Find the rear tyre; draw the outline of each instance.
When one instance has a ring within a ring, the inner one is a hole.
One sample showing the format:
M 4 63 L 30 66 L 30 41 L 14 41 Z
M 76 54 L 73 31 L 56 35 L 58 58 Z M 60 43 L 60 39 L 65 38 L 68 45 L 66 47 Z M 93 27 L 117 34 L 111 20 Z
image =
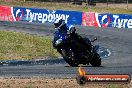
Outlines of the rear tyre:
M 64 59 L 70 66 L 74 67 L 78 67 L 79 63 L 76 58 L 74 52 L 67 52 L 66 50 L 62 50 L 62 55 Z
M 90 64 L 94 67 L 100 67 L 101 65 L 101 59 L 98 53 L 95 53 L 91 61 L 90 60 Z

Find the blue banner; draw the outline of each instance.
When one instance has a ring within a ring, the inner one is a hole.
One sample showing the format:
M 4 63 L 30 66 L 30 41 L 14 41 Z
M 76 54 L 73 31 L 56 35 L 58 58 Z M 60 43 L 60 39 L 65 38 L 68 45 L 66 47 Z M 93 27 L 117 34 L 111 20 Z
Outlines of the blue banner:
M 55 19 L 61 18 L 65 20 L 68 24 L 81 25 L 82 23 L 82 12 L 72 11 L 55 10 L 53 10 L 39 9 L 31 8 L 27 8 L 17 7 L 13 7 L 12 10 L 12 14 L 15 21 L 22 21 L 33 22 L 46 23 L 50 23 L 54 22 Z
M 123 28 L 132 28 L 132 15 L 122 14 L 97 14 L 96 17 L 97 22 L 99 27 L 110 27 Z

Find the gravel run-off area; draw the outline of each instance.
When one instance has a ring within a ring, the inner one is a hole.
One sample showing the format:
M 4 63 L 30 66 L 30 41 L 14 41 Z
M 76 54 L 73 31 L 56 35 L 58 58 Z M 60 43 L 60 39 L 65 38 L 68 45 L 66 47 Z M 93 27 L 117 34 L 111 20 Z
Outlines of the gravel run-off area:
M 77 79 L 55 79 L 51 78 L 53 79 L 41 78 L 43 77 L 39 78 L 34 77 L 30 78 L 17 78 L 19 77 L 13 78 L 8 78 L 10 77 L 6 78 L 2 77 L 0 79 L 0 88 L 132 88 L 132 82 L 129 84 L 117 84 L 113 83 L 115 84 L 109 83 L 111 84 L 105 83 L 107 84 L 103 83 L 93 83 L 95 84 L 91 83 L 87 83 L 84 85 L 79 85 L 76 80 Z

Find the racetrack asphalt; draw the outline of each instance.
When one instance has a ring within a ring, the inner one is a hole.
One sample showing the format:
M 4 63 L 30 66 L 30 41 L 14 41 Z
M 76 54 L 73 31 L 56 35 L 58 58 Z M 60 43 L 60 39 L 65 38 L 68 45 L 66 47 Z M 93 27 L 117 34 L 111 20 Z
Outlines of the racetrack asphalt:
M 81 35 L 89 38 L 92 39 L 96 36 L 98 40 L 92 44 L 97 44 L 110 50 L 111 54 L 109 57 L 103 58 L 102 59 L 102 66 L 100 67 L 83 66 L 83 67 L 86 71 L 86 73 L 91 74 L 119 74 L 128 74 L 132 75 L 132 33 L 132 29 L 127 29 L 119 28 L 121 29 L 115 28 L 102 28 L 88 27 L 76 26 L 77 32 Z M 49 78 L 49 77 L 60 78 L 67 78 L 76 77 L 77 73 L 77 67 L 69 67 L 63 60 L 63 58 L 59 59 L 52 60 L 52 63 L 56 63 L 54 64 L 34 64 L 26 65 L 4 66 L 0 66 L 0 76 L 6 77 L 19 76 L 23 76 L 27 77 L 38 76 Z M 0 30 L 14 31 L 17 32 L 24 32 L 41 36 L 50 36 L 52 37 L 55 30 L 52 24 L 40 24 L 36 23 L 10 22 L 0 21 Z M 59 64 L 56 64 L 58 60 Z

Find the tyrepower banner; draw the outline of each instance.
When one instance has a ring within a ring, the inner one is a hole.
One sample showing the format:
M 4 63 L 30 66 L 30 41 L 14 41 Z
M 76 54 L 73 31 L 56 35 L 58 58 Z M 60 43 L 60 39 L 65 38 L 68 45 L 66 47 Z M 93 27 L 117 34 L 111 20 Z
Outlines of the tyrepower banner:
M 72 11 L 55 10 L 53 10 L 40 9 L 32 8 L 28 8 L 16 7 L 0 6 L 0 20 L 7 21 L 21 21 L 32 22 L 47 23 L 51 23 L 55 21 L 53 20 L 60 18 L 64 19 L 67 23 L 77 25 L 81 25 L 82 23 L 82 12 Z
M 55 19 L 61 18 L 65 20 L 66 22 L 66 23 L 74 25 L 90 26 L 101 27 L 107 27 L 124 28 L 132 28 L 132 15 L 122 14 L 104 14 L 92 12 L 83 12 L 71 11 L 55 10 L 38 9 L 34 8 L 29 8 L 17 7 L 1 6 L 0 7 L 0 20 L 5 21 L 23 21 L 30 22 L 47 23 L 53 23 Z
M 132 28 L 132 15 L 118 14 L 96 14 L 96 16 L 97 22 L 99 27 L 110 27 L 123 28 Z
M 109 27 L 124 28 L 132 28 L 132 15 L 120 14 L 104 14 L 96 13 L 88 12 L 84 12 L 82 18 L 82 25 L 85 26 L 89 26 L 104 27 Z
M 56 19 L 60 18 L 64 19 L 67 23 L 78 25 L 81 25 L 82 21 L 82 12 L 71 11 L 55 10 L 38 9 L 32 8 L 25 8 L 17 7 L 13 7 L 12 11 L 13 13 L 12 15 L 15 21 L 20 21 L 35 22 L 44 23 L 48 22 L 51 23 Z
M 11 10 L 11 7 L 5 6 L 0 6 L 0 20 L 5 21 L 14 21 Z

